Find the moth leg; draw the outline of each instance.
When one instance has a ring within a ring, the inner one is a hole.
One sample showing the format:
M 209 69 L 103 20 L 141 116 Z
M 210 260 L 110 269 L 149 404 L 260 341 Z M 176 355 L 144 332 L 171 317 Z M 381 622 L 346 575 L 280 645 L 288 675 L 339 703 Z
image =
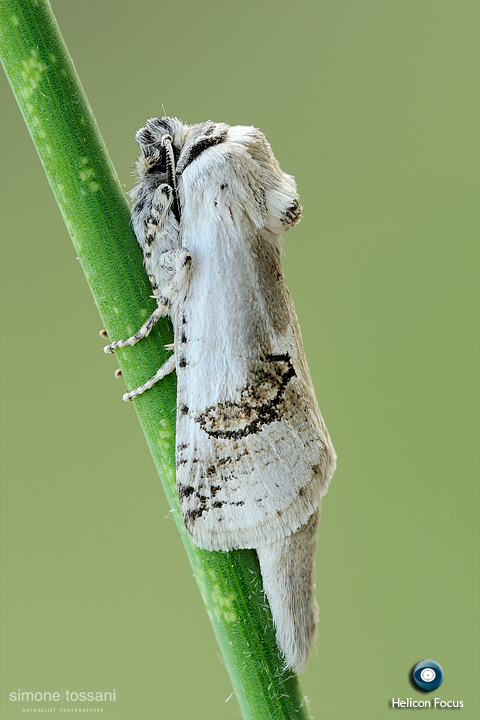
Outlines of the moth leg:
M 163 229 L 170 216 L 170 210 L 174 201 L 174 196 L 172 188 L 167 184 L 163 183 L 156 189 L 150 211 L 150 213 L 146 221 L 146 229 L 144 253 L 145 266 L 150 280 L 155 298 L 159 296 L 159 291 L 156 277 L 152 265 L 152 252 L 159 230 Z
M 103 348 L 105 353 L 113 353 L 115 349 L 127 346 L 133 346 L 141 339 L 147 336 L 151 331 L 157 322 L 166 310 L 165 304 L 161 304 L 156 309 L 136 334 L 126 339 L 116 341 L 108 345 Z
M 132 400 L 142 394 L 149 389 L 160 380 L 175 369 L 176 362 L 175 355 L 171 355 L 153 377 L 140 387 L 130 392 L 123 395 L 123 400 L 128 401 Z
M 170 279 L 169 283 L 162 290 L 159 294 L 157 300 L 159 304 L 163 304 L 169 309 L 177 298 L 185 291 L 192 262 L 192 258 L 188 251 L 184 247 L 179 249 L 167 251 L 162 254 L 161 261 L 162 268 Z
M 107 352 L 112 348 L 119 347 L 129 344 L 133 345 L 150 332 L 157 320 L 165 311 L 170 309 L 173 303 L 185 289 L 188 278 L 188 273 L 191 266 L 192 259 L 187 250 L 183 248 L 173 251 L 169 251 L 163 254 L 162 264 L 173 273 L 171 281 L 162 291 L 157 300 L 159 306 L 136 335 L 126 341 L 118 341 L 103 349 Z M 125 394 L 122 398 L 126 401 L 132 400 L 150 388 L 175 368 L 175 355 L 172 355 L 149 381 L 135 390 Z
M 172 192 L 168 185 L 162 184 L 156 190 L 150 214 L 147 220 L 147 229 L 144 252 L 146 268 L 153 288 L 154 296 L 157 300 L 158 304 L 157 308 L 148 319 L 136 334 L 127 339 L 116 341 L 103 348 L 105 353 L 113 353 L 115 349 L 122 347 L 135 345 L 141 339 L 147 336 L 151 331 L 157 322 L 166 310 L 166 303 L 162 303 L 158 302 L 158 287 L 156 281 L 155 276 L 149 272 L 151 259 L 152 247 L 155 240 L 160 223 L 168 212 L 172 202 Z
M 147 336 L 151 331 L 156 323 L 165 312 L 170 309 L 173 303 L 179 296 L 184 289 L 188 279 L 188 273 L 191 266 L 192 259 L 186 248 L 182 248 L 172 251 L 168 251 L 163 254 L 162 264 L 171 272 L 172 278 L 170 282 L 157 297 L 158 306 L 152 314 L 136 334 L 127 339 L 116 341 L 104 347 L 104 353 L 113 353 L 115 349 L 122 347 L 135 345 L 141 339 Z

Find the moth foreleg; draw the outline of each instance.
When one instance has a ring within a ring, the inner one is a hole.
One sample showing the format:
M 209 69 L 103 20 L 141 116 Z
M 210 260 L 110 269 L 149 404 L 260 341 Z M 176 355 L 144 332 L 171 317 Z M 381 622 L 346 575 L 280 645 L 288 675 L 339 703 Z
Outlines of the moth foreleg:
M 157 303 L 165 305 L 169 310 L 172 305 L 186 289 L 192 261 L 192 257 L 185 248 L 181 248 L 173 250 L 167 251 L 162 254 L 161 265 L 169 280 L 168 284 L 161 290 L 157 298 Z
M 159 291 L 152 256 L 153 248 L 159 231 L 166 230 L 168 225 L 168 221 L 172 219 L 170 211 L 174 200 L 174 193 L 172 188 L 168 184 L 162 183 L 155 191 L 149 214 L 145 222 L 145 235 L 144 256 L 145 264 L 154 293 L 154 297 L 158 297 Z
M 165 312 L 167 307 L 163 304 L 157 307 L 156 309 L 136 334 L 126 339 L 116 341 L 104 347 L 104 353 L 113 353 L 115 349 L 127 346 L 133 346 L 141 339 L 147 336 L 152 330 L 156 323 Z
M 135 335 L 124 340 L 115 341 L 104 348 L 105 353 L 112 352 L 117 348 L 134 345 L 141 339 L 149 334 L 160 317 L 171 308 L 173 304 L 186 290 L 192 259 L 188 251 L 184 248 L 165 252 L 162 257 L 162 265 L 172 280 L 164 287 L 157 297 L 158 307 Z M 123 399 L 127 401 L 134 399 L 149 389 L 160 380 L 175 369 L 175 355 L 172 355 L 149 381 L 138 388 L 128 393 L 124 394 Z
M 175 369 L 176 362 L 175 355 L 171 355 L 153 377 L 140 387 L 130 392 L 123 395 L 123 400 L 128 401 L 132 400 L 142 394 L 149 389 L 164 377 Z
M 172 251 L 164 252 L 162 261 L 171 274 L 171 281 L 162 290 L 157 299 L 158 306 L 152 314 L 136 334 L 126 339 L 116 341 L 104 347 L 104 353 L 113 353 L 115 349 L 127 346 L 133 346 L 141 339 L 147 336 L 164 313 L 169 310 L 174 302 L 185 288 L 188 280 L 188 274 L 192 258 L 186 249 L 183 248 Z

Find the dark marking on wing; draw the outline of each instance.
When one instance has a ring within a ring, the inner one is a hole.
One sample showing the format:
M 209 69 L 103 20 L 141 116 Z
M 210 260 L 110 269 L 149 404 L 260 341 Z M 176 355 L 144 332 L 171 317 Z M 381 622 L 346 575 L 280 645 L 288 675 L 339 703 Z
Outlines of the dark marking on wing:
M 280 219 L 283 224 L 287 226 L 291 226 L 296 224 L 299 220 L 301 216 L 302 209 L 298 201 L 299 200 L 295 200 L 284 212 Z
M 177 489 L 179 497 L 180 503 L 184 498 L 188 497 L 193 494 L 194 490 L 194 488 L 190 486 L 183 485 L 179 483 L 177 485 Z
M 193 521 L 202 516 L 203 512 L 207 509 L 206 504 L 205 506 L 201 505 L 198 509 L 186 511 L 184 515 L 184 519 L 186 522 L 187 518 Z M 187 529 L 188 531 L 188 527 L 187 525 Z
M 241 393 L 241 399 L 238 403 L 230 402 L 220 403 L 207 409 L 195 417 L 195 421 L 199 424 L 201 429 L 211 437 L 220 438 L 239 438 L 260 432 L 264 426 L 281 419 L 280 406 L 284 398 L 285 391 L 289 382 L 296 374 L 289 353 L 275 355 L 271 354 L 251 373 L 247 384 Z
M 190 164 L 205 150 L 210 147 L 212 147 L 224 141 L 227 135 L 227 129 L 220 130 L 213 136 L 213 129 L 208 132 L 208 131 L 201 137 L 188 149 L 188 153 L 181 161 L 180 166 L 177 170 L 177 176 L 180 176 L 188 166 Z

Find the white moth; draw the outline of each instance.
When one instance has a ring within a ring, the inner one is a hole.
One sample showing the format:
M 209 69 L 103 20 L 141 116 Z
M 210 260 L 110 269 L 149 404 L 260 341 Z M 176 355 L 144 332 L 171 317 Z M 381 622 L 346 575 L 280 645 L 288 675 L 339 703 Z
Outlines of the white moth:
M 282 270 L 280 236 L 300 221 L 301 208 L 294 178 L 282 172 L 264 135 L 255 128 L 207 122 L 189 126 L 172 117 L 152 118 L 135 134 L 141 150 L 136 166 L 138 181 L 132 192 L 132 222 L 159 307 L 134 337 L 109 344 L 106 353 L 145 338 L 163 314 L 171 316 L 175 334 L 174 352 L 152 379 L 123 398 L 134 399 L 175 368 L 178 378 L 176 442 L 177 488 L 185 525 L 195 545 L 210 550 L 255 548 L 286 668 L 304 669 L 312 646 L 319 615 L 315 597 L 314 558 L 321 501 L 335 467 L 336 456 L 316 400 L 303 349 L 298 322 Z

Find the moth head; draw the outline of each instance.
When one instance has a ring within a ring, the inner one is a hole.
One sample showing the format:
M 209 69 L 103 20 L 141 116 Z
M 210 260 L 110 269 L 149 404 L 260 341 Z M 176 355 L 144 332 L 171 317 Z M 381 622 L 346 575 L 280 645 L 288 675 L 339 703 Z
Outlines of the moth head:
M 183 124 L 176 118 L 163 117 L 161 118 L 151 118 L 146 122 L 145 126 L 138 130 L 135 137 L 140 147 L 140 155 L 136 164 L 136 172 L 139 178 L 154 174 L 165 174 L 167 170 L 166 167 L 166 151 L 163 142 L 164 136 L 170 136 L 173 140 L 172 144 L 175 160 L 177 160 L 180 152 Z

